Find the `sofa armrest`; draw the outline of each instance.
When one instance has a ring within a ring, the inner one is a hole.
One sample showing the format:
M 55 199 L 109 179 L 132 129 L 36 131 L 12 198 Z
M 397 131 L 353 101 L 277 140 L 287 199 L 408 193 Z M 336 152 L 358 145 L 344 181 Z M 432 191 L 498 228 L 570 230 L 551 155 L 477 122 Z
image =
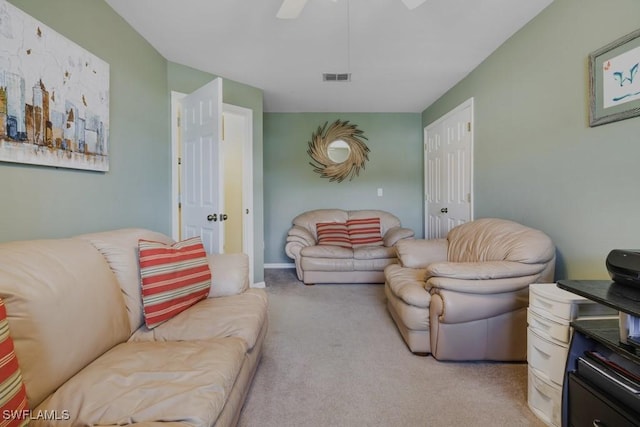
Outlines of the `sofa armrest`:
M 526 276 L 483 280 L 473 279 L 460 279 L 444 277 L 432 277 L 428 278 L 425 286 L 432 293 L 436 292 L 440 289 L 454 292 L 472 294 L 498 294 L 502 293 L 515 292 L 526 288 L 537 280 L 538 275 L 530 275 Z
M 249 277 L 249 259 L 247 255 L 243 253 L 235 253 L 231 254 L 212 254 L 208 256 L 212 277 L 212 283 L 208 297 L 212 298 L 241 294 L 247 290 L 250 286 Z
M 445 239 L 431 239 L 427 240 L 421 239 L 404 239 L 396 242 L 396 248 L 398 257 L 402 266 L 412 268 L 425 268 L 435 262 L 443 262 L 447 260 L 448 241 Z
M 528 264 L 510 261 L 488 261 L 484 262 L 440 262 L 430 264 L 427 268 L 427 277 L 447 277 L 457 279 L 484 280 L 519 277 L 538 274 L 543 271 L 545 265 L 541 264 Z
M 302 227 L 293 225 L 287 233 L 285 248 L 286 255 L 293 259 L 298 260 L 300 251 L 303 247 L 313 246 L 316 245 L 316 240 L 313 236 L 310 231 Z
M 307 246 L 312 246 L 316 244 L 316 240 L 310 231 L 302 227 L 294 225 L 290 228 L 288 232 L 287 237 L 292 237 L 297 238 L 294 240 L 298 240 Z
M 414 236 L 414 231 L 408 228 L 400 227 L 393 227 L 388 229 L 383 238 L 384 246 L 389 247 L 394 246 L 399 240 L 410 238 Z
M 449 324 L 463 323 L 492 318 L 528 307 L 528 284 L 523 287 L 507 292 L 485 293 L 458 292 L 440 287 L 434 287 L 430 289 L 431 298 L 430 315 L 434 329 L 439 329 L 435 323 Z M 439 278 L 446 281 L 456 280 L 454 279 Z

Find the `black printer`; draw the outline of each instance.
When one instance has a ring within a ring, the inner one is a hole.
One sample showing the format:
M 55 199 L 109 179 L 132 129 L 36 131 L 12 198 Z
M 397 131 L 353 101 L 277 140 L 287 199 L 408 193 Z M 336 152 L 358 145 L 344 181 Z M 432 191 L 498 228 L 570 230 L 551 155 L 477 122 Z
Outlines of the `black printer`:
M 613 249 L 608 255 L 606 261 L 606 266 L 611 279 L 617 283 L 634 286 L 640 288 L 640 249 L 627 250 L 619 249 Z

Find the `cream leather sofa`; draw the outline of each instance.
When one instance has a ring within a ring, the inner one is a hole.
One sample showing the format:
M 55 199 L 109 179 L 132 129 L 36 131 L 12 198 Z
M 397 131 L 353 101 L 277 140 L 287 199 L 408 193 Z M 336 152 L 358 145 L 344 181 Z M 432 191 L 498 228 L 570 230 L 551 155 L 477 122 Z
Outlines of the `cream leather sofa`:
M 0 295 L 6 307 L 11 335 L 26 388 L 29 406 L 33 414 L 50 414 L 39 419 L 32 419 L 30 426 L 157 425 L 188 426 L 235 426 L 260 358 L 267 329 L 267 298 L 264 289 L 249 289 L 248 258 L 241 254 L 208 256 L 213 282 L 208 297 L 152 330 L 144 326 L 136 251 L 138 239 L 173 243 L 167 236 L 143 229 L 124 229 L 73 238 L 0 243 Z
M 295 217 L 292 222 L 292 226 L 287 235 L 285 249 L 287 255 L 294 260 L 298 279 L 306 284 L 325 283 L 384 283 L 384 270 L 388 265 L 397 263 L 395 244 L 400 240 L 414 237 L 413 230 L 402 227 L 399 219 L 391 213 L 379 210 L 359 210 L 321 209 L 305 212 Z M 350 248 L 322 245 L 318 245 L 317 223 L 345 223 L 349 220 L 365 219 L 366 218 L 380 218 L 380 233 L 383 241 L 381 245 Z
M 553 282 L 555 265 L 555 248 L 550 238 L 542 232 L 508 220 L 485 218 L 460 225 L 451 230 L 445 239 L 400 241 L 397 245 L 400 264 L 388 266 L 385 271 L 385 291 L 388 309 L 408 347 L 413 353 L 430 354 L 440 360 L 475 360 L 526 361 L 528 286 L 536 282 Z

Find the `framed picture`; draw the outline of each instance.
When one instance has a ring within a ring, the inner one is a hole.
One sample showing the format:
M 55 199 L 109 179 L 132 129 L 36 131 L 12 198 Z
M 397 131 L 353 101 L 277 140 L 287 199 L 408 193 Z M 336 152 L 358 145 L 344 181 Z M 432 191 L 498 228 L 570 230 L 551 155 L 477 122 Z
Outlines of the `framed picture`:
M 0 0 L 0 162 L 24 163 L 47 166 L 107 172 L 109 167 L 109 65 L 99 58 L 4 0 Z
M 591 127 L 629 118 L 640 116 L 640 30 L 637 30 L 595 51 L 589 55 L 590 99 L 590 118 L 589 123 Z

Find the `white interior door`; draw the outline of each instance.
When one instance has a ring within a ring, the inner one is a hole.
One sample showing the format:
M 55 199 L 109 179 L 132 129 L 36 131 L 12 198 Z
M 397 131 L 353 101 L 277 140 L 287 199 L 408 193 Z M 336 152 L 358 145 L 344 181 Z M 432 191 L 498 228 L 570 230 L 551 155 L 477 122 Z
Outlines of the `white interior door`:
M 219 244 L 221 249 L 215 253 L 243 252 L 249 256 L 250 277 L 254 278 L 254 227 L 253 204 L 253 113 L 252 109 L 222 103 L 222 142 L 219 146 L 219 162 L 224 166 L 212 172 L 214 181 L 219 183 L 218 187 L 223 194 L 219 196 L 223 201 L 224 210 L 220 210 L 216 216 L 218 226 L 221 230 Z M 171 124 L 172 132 L 172 198 L 175 202 L 172 206 L 172 235 L 175 240 L 183 239 L 182 202 L 185 196 L 181 196 L 183 169 L 189 167 L 182 158 L 182 145 L 183 132 L 181 124 L 182 104 L 187 95 L 183 93 L 171 92 L 172 118 Z M 228 218 L 220 223 L 220 214 Z M 241 207 L 238 198 L 242 200 Z M 238 226 L 241 222 L 241 231 Z M 186 172 L 191 176 L 192 172 Z
M 201 236 L 207 253 L 221 253 L 224 239 L 224 231 L 221 225 L 224 209 L 222 196 L 223 176 L 221 169 L 220 144 L 222 140 L 222 80 L 218 78 L 181 99 L 181 166 L 180 170 L 181 238 L 188 238 L 194 236 Z
M 458 225 L 473 220 L 473 184 L 473 97 L 425 128 L 425 164 L 425 237 L 429 239 L 446 237 L 449 230 Z

